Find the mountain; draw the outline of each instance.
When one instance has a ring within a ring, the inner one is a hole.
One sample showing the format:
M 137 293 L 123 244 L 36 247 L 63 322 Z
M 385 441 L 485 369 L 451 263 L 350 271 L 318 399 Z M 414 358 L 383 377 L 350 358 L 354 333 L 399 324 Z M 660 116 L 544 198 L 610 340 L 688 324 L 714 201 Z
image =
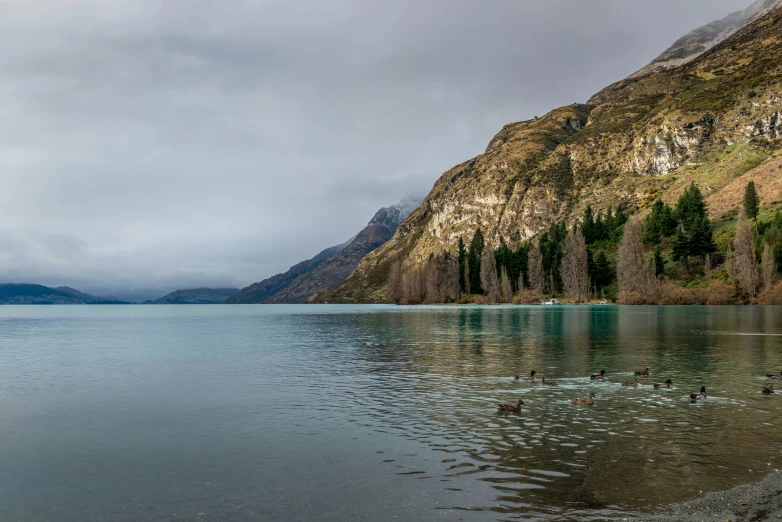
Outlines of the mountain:
M 668 49 L 649 64 L 634 74 L 631 78 L 673 68 L 688 63 L 734 34 L 751 22 L 763 16 L 781 4 L 782 0 L 758 0 L 746 9 L 733 13 L 724 18 L 701 27 L 689 33 L 677 41 Z
M 507 125 L 490 142 L 484 153 L 443 173 L 421 205 L 400 226 L 390 241 L 365 257 L 346 283 L 322 298 L 330 302 L 374 302 L 386 300 L 384 289 L 392 258 L 400 259 L 403 271 L 422 264 L 431 254 L 454 249 L 459 236 L 468 241 L 480 226 L 488 244 L 517 243 L 533 238 L 554 222 L 564 221 L 572 225 L 582 217 L 587 204 L 598 212 L 621 206 L 627 211 L 645 213 L 656 198 L 673 204 L 686 187 L 697 182 L 707 199 L 712 219 L 719 219 L 737 208 L 741 197 L 733 197 L 737 187 L 755 180 L 764 204 L 782 200 L 782 185 L 778 181 L 782 166 L 782 7 L 776 7 L 686 64 L 622 80 L 602 90 L 585 103 L 558 108 L 540 118 Z
M 35 284 L 0 284 L 0 304 L 129 304 L 112 298 L 107 298 L 90 295 L 68 287 L 52 288 Z
M 246 287 L 226 301 L 230 304 L 265 303 L 303 303 L 313 296 L 336 287 L 345 281 L 365 255 L 383 244 L 391 238 L 401 222 L 420 205 L 421 199 L 409 197 L 392 206 L 381 208 L 361 231 L 349 242 L 326 249 L 311 259 L 300 263 L 292 267 L 286 272 Z
M 150 304 L 219 304 L 224 302 L 239 291 L 239 289 L 233 288 L 223 288 L 219 289 L 205 288 L 200 288 L 196 289 L 187 289 L 174 291 L 159 299 L 147 302 Z

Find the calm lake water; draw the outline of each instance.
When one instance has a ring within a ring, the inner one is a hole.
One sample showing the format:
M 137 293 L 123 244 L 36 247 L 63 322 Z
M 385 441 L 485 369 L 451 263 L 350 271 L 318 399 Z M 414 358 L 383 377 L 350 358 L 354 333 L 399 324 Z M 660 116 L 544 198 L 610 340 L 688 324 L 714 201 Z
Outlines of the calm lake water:
M 760 478 L 782 464 L 782 396 L 761 396 L 765 372 L 782 372 L 782 309 L 773 307 L 531 307 L 219 306 L 0 306 L 0 520 L 13 521 L 496 520 L 577 520 L 623 518 Z M 559 383 L 557 387 L 515 382 L 511 376 L 534 369 Z M 520 415 L 497 413 L 492 405 L 522 398 L 527 405 Z M 637 389 L 621 387 L 637 366 L 652 368 Z M 594 407 L 576 407 L 568 401 L 592 391 L 598 396 Z M 710 396 L 705 403 L 691 404 L 688 395 L 705 385 Z M 605 368 L 608 382 L 590 382 L 589 374 Z M 655 390 L 650 383 L 673 379 L 674 389 Z

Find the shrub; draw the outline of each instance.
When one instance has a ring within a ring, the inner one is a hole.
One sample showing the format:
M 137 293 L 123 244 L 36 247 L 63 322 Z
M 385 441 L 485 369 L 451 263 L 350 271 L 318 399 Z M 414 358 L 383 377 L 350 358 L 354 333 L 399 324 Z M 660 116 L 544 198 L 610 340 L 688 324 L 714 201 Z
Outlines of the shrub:
M 682 287 L 669 279 L 665 279 L 660 282 L 658 304 L 663 305 L 688 305 L 695 304 L 696 300 L 694 293 L 692 290 Z
M 513 304 L 522 305 L 540 304 L 540 299 L 539 295 L 536 291 L 532 290 L 522 290 L 515 295 L 513 299 Z
M 735 291 L 734 287 L 720 281 L 712 281 L 706 288 L 699 288 L 694 291 L 696 300 L 699 304 L 714 305 L 726 305 L 735 303 L 734 295 Z
M 772 288 L 768 290 L 763 291 L 758 298 L 758 303 L 764 305 L 782 305 L 782 281 L 778 281 Z

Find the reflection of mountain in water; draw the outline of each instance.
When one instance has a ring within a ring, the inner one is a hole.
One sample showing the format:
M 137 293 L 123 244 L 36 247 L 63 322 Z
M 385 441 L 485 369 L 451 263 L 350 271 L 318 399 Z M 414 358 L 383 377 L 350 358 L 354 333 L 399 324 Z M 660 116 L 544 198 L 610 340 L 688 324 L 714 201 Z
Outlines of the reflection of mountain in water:
M 720 331 L 771 331 L 782 326 L 782 320 L 764 311 L 747 309 L 716 315 L 666 308 L 628 312 L 615 307 L 584 309 L 449 309 L 351 316 L 340 318 L 361 347 L 341 361 L 339 375 L 328 378 L 347 386 L 339 392 L 352 400 L 351 413 L 379 430 L 399 433 L 443 454 L 443 470 L 427 470 L 425 476 L 450 481 L 469 476 L 492 484 L 498 497 L 484 506 L 456 505 L 463 508 L 481 507 L 501 513 L 551 516 L 579 510 L 583 516 L 627 516 L 630 510 L 649 510 L 660 504 L 693 498 L 701 491 L 725 489 L 761 477 L 761 464 L 776 456 L 782 436 L 769 425 L 782 421 L 782 413 L 769 410 L 750 375 L 762 373 L 762 368 L 780 366 L 775 337 L 720 335 Z M 561 384 L 554 388 L 515 382 L 509 376 L 534 369 Z M 523 415 L 496 414 L 492 407 L 497 401 L 510 402 L 521 397 L 527 405 Z M 620 381 L 630 380 L 633 368 L 644 365 L 654 372 L 638 389 L 620 387 Z M 707 404 L 692 406 L 686 396 L 704 382 L 714 391 Z M 599 400 L 593 408 L 571 406 L 569 398 L 585 395 L 594 390 Z M 591 382 L 587 375 L 603 368 L 608 371 L 608 383 Z M 654 390 L 650 383 L 672 378 L 675 390 Z M 731 469 L 731 473 L 713 473 L 719 469 Z

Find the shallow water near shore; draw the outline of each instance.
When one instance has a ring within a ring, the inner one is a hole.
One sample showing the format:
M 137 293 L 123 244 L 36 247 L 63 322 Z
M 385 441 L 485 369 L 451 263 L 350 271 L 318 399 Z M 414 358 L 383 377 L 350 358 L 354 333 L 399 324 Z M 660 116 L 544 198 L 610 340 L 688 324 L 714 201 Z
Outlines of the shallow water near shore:
M 782 307 L 443 307 L 218 305 L 214 306 L 0 306 L 0 519 L 5 521 L 202 520 L 602 520 L 658 511 L 661 506 L 758 480 L 782 464 L 782 396 L 762 396 L 765 372 L 782 372 Z M 512 380 L 512 375 L 533 370 L 559 383 L 556 387 Z M 635 388 L 619 385 L 633 379 L 632 369 L 649 366 L 652 373 Z M 525 401 L 522 414 L 499 414 L 493 404 Z M 576 407 L 568 400 L 591 392 L 597 395 L 594 407 Z M 705 385 L 709 399 L 694 405 L 688 396 Z M 590 381 L 590 373 L 607 370 L 606 382 Z M 672 379 L 671 390 L 654 389 L 650 384 Z

